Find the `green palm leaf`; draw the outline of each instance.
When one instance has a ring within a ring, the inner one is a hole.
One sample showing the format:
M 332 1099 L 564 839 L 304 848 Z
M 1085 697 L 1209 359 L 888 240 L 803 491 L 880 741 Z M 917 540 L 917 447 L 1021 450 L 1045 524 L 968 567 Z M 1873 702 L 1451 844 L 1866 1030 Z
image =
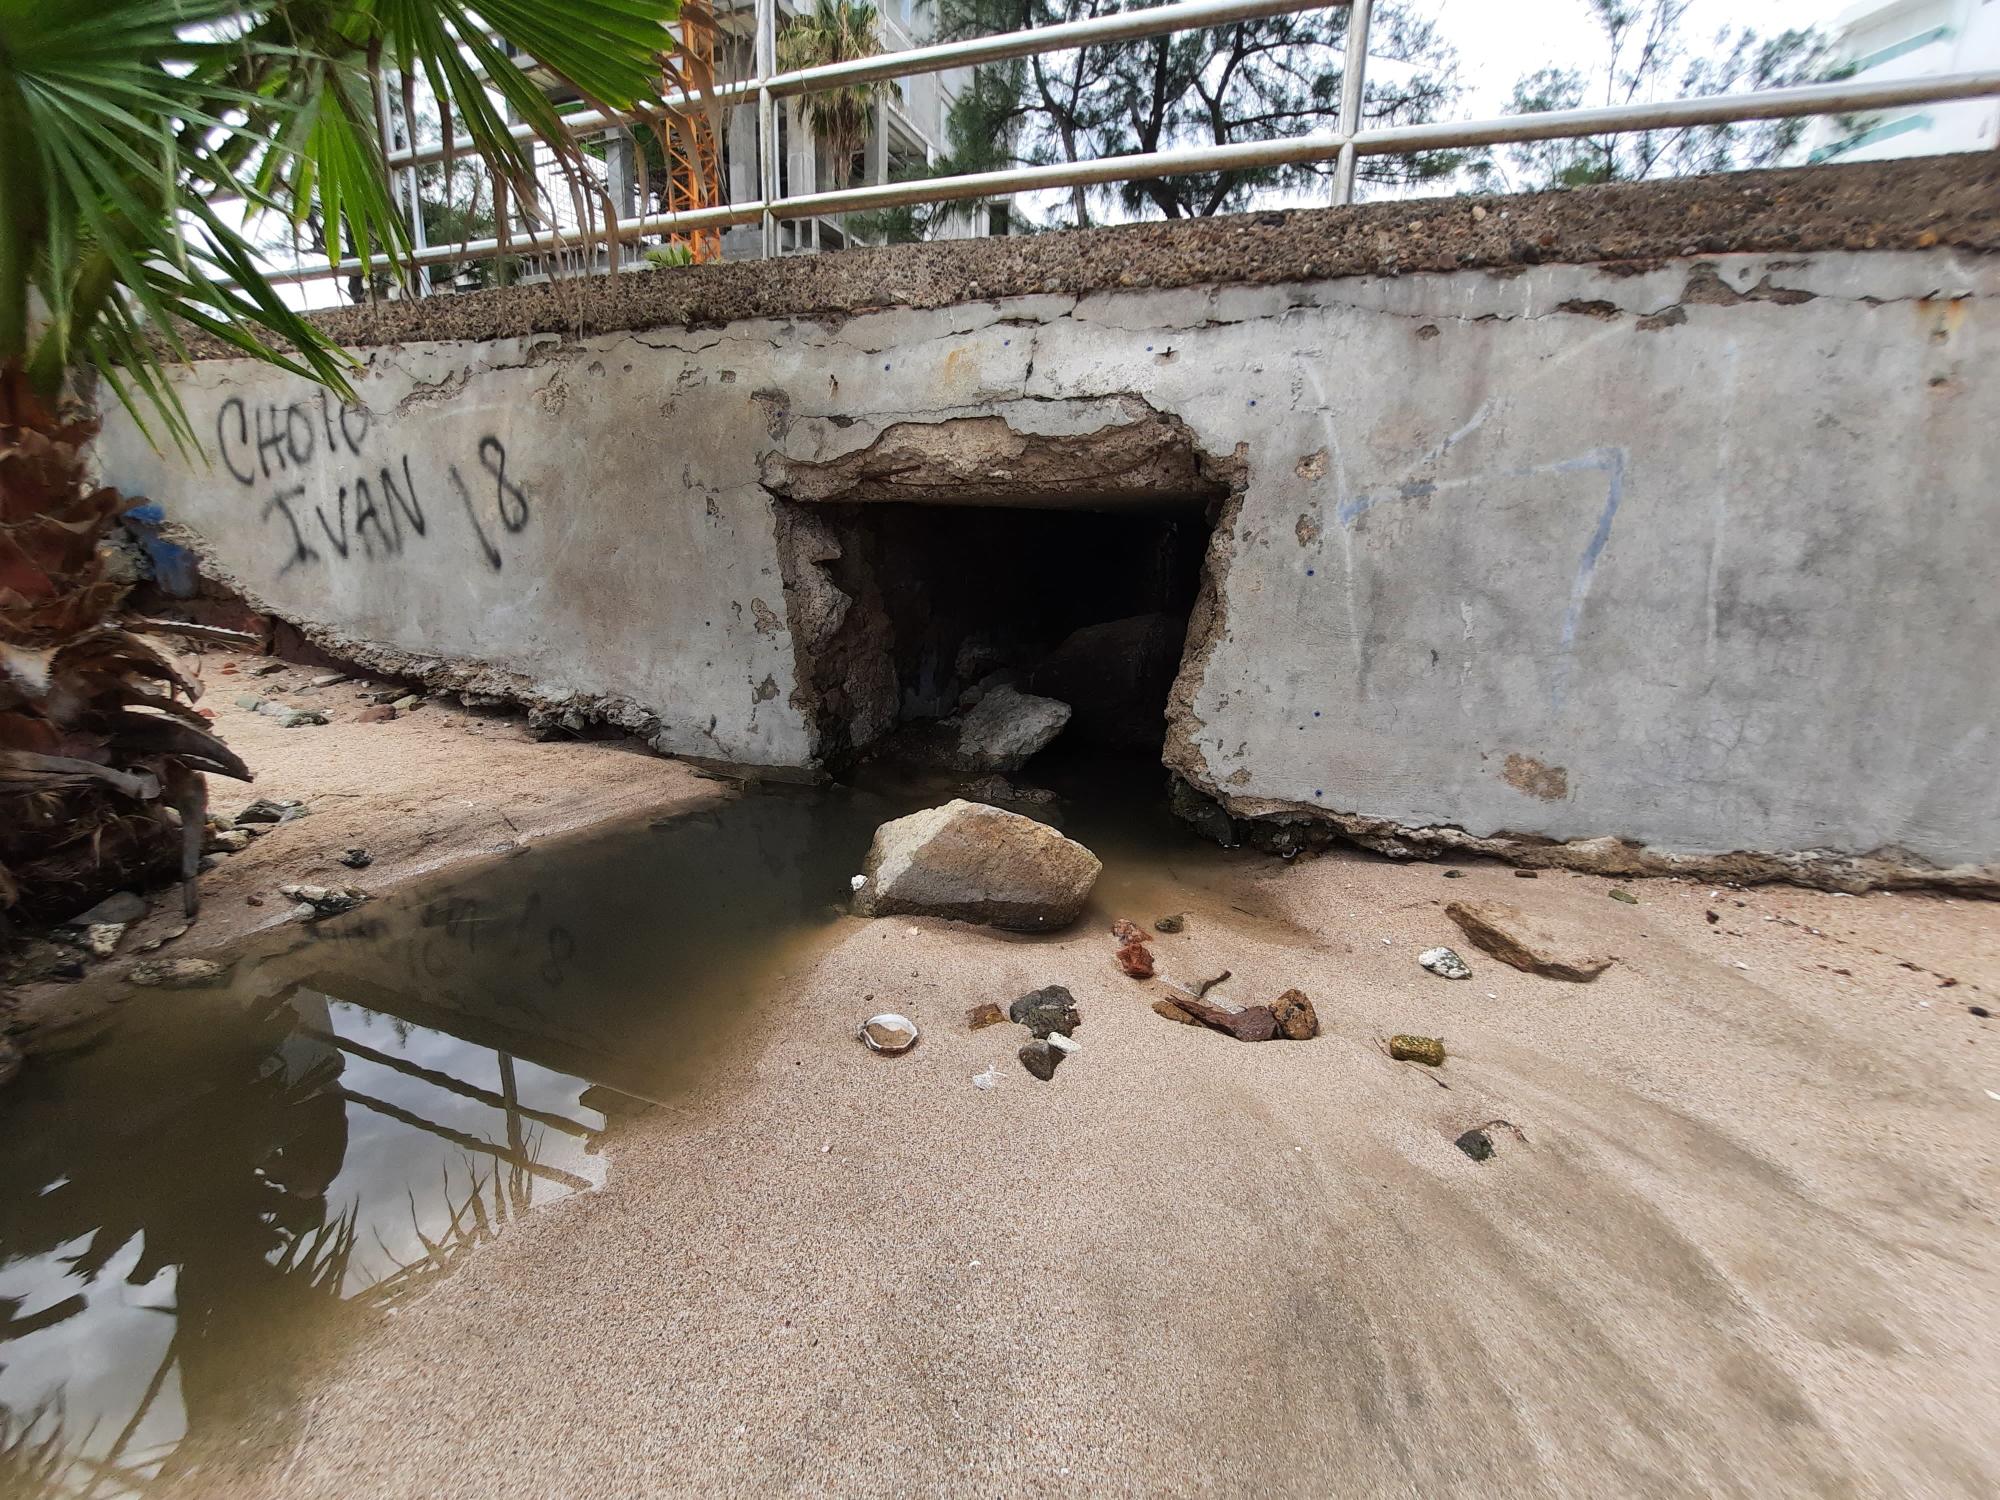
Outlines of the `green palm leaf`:
M 493 169 L 527 193 L 535 188 L 533 144 L 512 139 L 505 111 L 532 126 L 580 176 L 581 161 L 543 87 L 550 76 L 603 106 L 620 109 L 656 103 L 675 0 L 485 0 L 476 9 L 460 0 L 101 0 L 86 5 L 0 0 L 0 362 L 24 365 L 35 388 L 52 396 L 79 360 L 98 367 L 110 389 L 145 426 L 150 414 L 180 443 L 193 438 L 161 361 L 187 357 L 184 327 L 344 392 L 347 357 L 276 292 L 244 227 L 259 213 L 323 225 L 327 244 L 363 264 L 407 265 L 408 229 L 388 184 L 376 104 L 376 67 L 423 75 Z M 224 196 L 239 201 L 234 226 L 216 206 Z M 514 54 L 530 56 L 539 73 L 525 72 Z

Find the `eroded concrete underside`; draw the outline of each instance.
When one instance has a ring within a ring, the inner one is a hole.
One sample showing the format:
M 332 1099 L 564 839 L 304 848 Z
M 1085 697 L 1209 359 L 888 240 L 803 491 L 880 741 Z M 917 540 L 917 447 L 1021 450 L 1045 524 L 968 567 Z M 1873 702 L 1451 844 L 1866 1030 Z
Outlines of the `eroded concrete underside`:
M 224 359 L 196 365 L 181 382 L 195 428 L 211 440 L 206 471 L 157 457 L 114 420 L 104 474 L 151 497 L 189 534 L 214 574 L 341 656 L 473 694 L 519 699 L 540 715 L 610 720 L 668 752 L 779 770 L 812 770 L 829 751 L 818 662 L 852 605 L 814 506 L 1028 506 L 1118 512 L 1168 499 L 1206 505 L 1215 530 L 1163 734 L 1177 776 L 1228 811 L 1217 832 L 1304 844 L 1336 832 L 1392 853 L 1481 849 L 1534 863 L 2000 890 L 2000 794 L 1990 773 L 1999 707 L 1975 645 L 2000 626 L 1989 563 L 1999 537 L 1991 165 L 1931 166 L 1930 209 L 1902 199 L 1868 250 L 1801 213 L 1779 252 L 1739 251 L 1719 229 L 1680 253 L 1604 260 L 1605 245 L 1658 239 L 1658 203 L 1630 192 L 1392 206 L 1432 249 L 1455 219 L 1472 268 L 1409 270 L 1391 245 L 1355 265 L 1354 222 L 1313 256 L 1305 229 L 1315 215 L 1204 226 L 1216 247 L 1234 235 L 1288 236 L 1290 276 L 985 295 L 967 275 L 965 301 L 680 324 L 376 344 L 348 410 L 282 375 Z M 1819 203 L 1862 178 L 1816 171 L 1662 190 L 1664 199 L 1755 241 L 1788 193 Z M 1481 265 L 1494 220 L 1586 225 Z M 723 279 L 630 278 L 641 302 L 729 288 Z M 939 252 L 854 257 L 847 278 L 930 265 Z M 1051 241 L 1052 284 L 1061 285 L 1091 236 Z M 401 331 L 477 311 L 424 308 Z M 489 317 L 530 316 L 504 299 L 475 299 Z

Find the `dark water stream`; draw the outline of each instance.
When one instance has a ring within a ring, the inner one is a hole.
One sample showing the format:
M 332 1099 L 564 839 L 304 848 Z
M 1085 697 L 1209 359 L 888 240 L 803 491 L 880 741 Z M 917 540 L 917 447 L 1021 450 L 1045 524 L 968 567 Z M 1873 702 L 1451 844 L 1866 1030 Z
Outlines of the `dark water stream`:
M 565 842 L 389 896 L 314 926 L 287 925 L 243 947 L 224 987 L 173 993 L 133 991 L 97 1035 L 26 1070 L 0 1101 L 0 1403 L 9 1423 L 0 1453 L 0 1495 L 132 1493 L 173 1477 L 256 1410 L 279 1408 L 357 1321 L 382 1315 L 525 1212 L 606 1182 L 603 1136 L 621 1116 L 667 1100 L 731 1046 L 756 1046 L 756 1004 L 841 923 L 849 883 L 877 823 L 939 798 L 907 785 L 758 793 L 662 821 Z M 1166 818 L 1155 770 L 1055 766 L 1047 779 L 1072 793 L 1053 817 L 1107 860 L 1096 906 L 1160 905 L 1225 859 Z

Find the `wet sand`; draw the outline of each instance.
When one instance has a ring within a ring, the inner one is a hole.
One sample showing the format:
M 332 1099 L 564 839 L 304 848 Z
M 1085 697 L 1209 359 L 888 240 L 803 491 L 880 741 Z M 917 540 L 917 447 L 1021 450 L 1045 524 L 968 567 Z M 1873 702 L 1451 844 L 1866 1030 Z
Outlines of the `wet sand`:
M 1166 869 L 1107 879 L 1086 922 L 1059 938 L 1025 939 L 929 920 L 840 921 L 785 971 L 754 1019 L 709 1055 L 699 1085 L 612 1137 L 610 1185 L 537 1214 L 336 1358 L 290 1423 L 245 1431 L 192 1492 L 299 1497 L 702 1494 L 1985 1495 L 2000 1490 L 2000 1273 L 1994 1269 L 2000 1034 L 1967 1011 L 2000 992 L 2000 911 L 1970 901 L 1627 881 L 1640 905 L 1611 902 L 1603 879 L 1469 864 L 1465 878 L 1353 855 L 1283 864 L 1245 854 L 1186 884 Z M 1186 933 L 1153 940 L 1163 971 L 1186 980 L 1232 969 L 1225 992 L 1244 1004 L 1304 987 L 1325 1028 L 1315 1042 L 1250 1045 L 1162 1020 L 1147 1007 L 1165 988 L 1118 974 L 1104 920 L 1190 911 Z M 1590 986 L 1522 975 L 1462 944 L 1441 903 L 1486 896 L 1585 925 L 1620 961 Z M 1082 1050 L 1042 1085 L 1013 1060 L 1021 1029 L 964 1030 L 966 1009 L 1055 981 L 1076 993 Z M 874 1009 L 905 1010 L 926 1032 L 910 1055 L 879 1059 L 853 1041 L 854 1023 Z M 1390 1061 L 1378 1039 L 1402 1030 L 1443 1036 L 1451 1056 L 1439 1072 Z M 1417 968 L 1416 952 L 1442 941 L 1467 954 L 1475 978 L 1452 984 Z M 1498 1117 L 1496 1158 L 1475 1164 L 1452 1138 Z
M 716 802 L 723 789 L 682 762 L 661 758 L 629 739 L 536 741 L 520 715 L 470 711 L 440 696 L 390 722 L 358 723 L 365 694 L 391 686 L 366 676 L 319 689 L 311 685 L 328 670 L 224 651 L 177 653 L 182 669 L 201 680 L 217 730 L 257 773 L 254 783 L 207 777 L 212 811 L 229 818 L 258 797 L 300 801 L 308 815 L 268 829 L 240 853 L 220 855 L 200 880 L 201 911 L 191 927 L 184 918 L 178 885 L 148 892 L 151 911 L 129 929 L 116 957 L 92 966 L 94 975 L 117 974 L 141 959 L 208 955 L 290 921 L 284 883 L 352 885 L 380 894 L 427 876 L 511 855 L 535 843 L 649 813 L 681 812 Z M 107 988 L 42 981 L 0 990 L 0 1021 L 34 1047 L 66 1044 L 64 1035 L 100 1021 Z M 246 693 L 329 713 L 329 724 L 287 728 L 235 701 Z M 372 862 L 358 871 L 340 862 L 350 847 L 366 850 Z

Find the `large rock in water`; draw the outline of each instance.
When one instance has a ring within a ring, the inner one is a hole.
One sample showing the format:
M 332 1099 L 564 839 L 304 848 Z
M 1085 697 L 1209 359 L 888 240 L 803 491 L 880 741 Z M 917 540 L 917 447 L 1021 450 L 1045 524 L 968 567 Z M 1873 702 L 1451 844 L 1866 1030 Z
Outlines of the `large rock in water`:
M 1025 693 L 1010 684 L 1001 684 L 986 691 L 976 704 L 953 721 L 958 725 L 957 762 L 961 769 L 977 771 L 1015 771 L 1059 734 L 1072 716 L 1069 704 Z
M 865 916 L 930 915 L 1020 930 L 1050 930 L 1070 924 L 1079 914 L 1102 867 L 1092 852 L 1034 819 L 993 807 L 958 799 L 884 824 L 877 829 L 863 866 L 866 882 L 855 898 L 855 909 Z

